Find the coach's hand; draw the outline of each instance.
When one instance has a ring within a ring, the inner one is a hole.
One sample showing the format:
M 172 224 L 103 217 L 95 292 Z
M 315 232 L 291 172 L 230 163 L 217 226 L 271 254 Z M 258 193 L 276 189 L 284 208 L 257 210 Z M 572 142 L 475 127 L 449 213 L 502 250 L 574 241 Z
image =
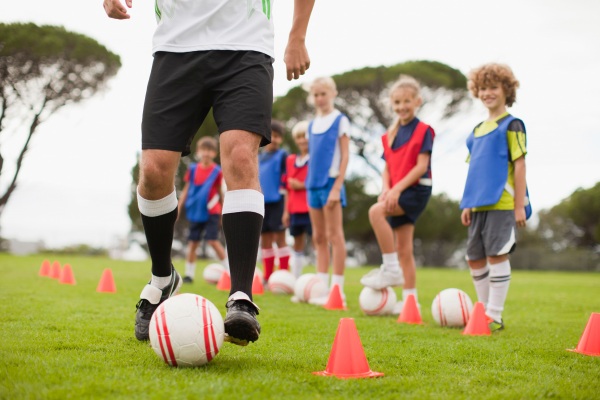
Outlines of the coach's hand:
M 110 18 L 122 20 L 123 19 L 129 19 L 130 15 L 128 14 L 127 9 L 119 0 L 103 0 L 103 6 L 106 13 Z M 132 0 L 125 0 L 125 3 L 128 8 L 132 8 Z

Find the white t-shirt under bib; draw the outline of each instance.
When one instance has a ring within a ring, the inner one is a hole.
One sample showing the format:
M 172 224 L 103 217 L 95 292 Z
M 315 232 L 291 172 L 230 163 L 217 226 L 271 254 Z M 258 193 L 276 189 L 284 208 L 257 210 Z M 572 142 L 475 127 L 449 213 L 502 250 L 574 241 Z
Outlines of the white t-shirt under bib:
M 336 119 L 341 114 L 340 110 L 335 110 L 324 116 L 317 116 L 313 121 L 312 130 L 312 134 L 319 135 L 317 134 L 322 134 L 328 130 Z M 339 140 L 337 140 L 335 146 L 334 153 L 331 166 L 329 170 L 329 177 L 336 178 L 339 174 L 341 159 Z M 340 121 L 339 128 L 338 137 L 346 136 L 350 136 L 350 124 L 349 119 L 345 116 L 343 116 Z
M 274 58 L 274 37 L 273 14 L 272 9 L 274 0 L 156 0 L 155 11 L 158 24 L 153 39 L 153 53 L 160 51 L 173 52 L 183 52 L 217 50 L 240 50 L 261 52 Z

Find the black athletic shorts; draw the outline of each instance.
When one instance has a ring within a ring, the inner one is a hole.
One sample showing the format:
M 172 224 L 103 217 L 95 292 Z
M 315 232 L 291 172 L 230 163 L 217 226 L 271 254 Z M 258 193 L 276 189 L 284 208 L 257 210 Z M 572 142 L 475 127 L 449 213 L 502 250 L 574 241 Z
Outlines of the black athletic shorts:
M 272 232 L 280 232 L 286 230 L 282 220 L 284 208 L 284 199 L 273 203 L 265 203 L 265 210 L 262 228 L 261 233 Z
M 310 219 L 309 213 L 291 213 L 290 216 L 290 224 L 289 229 L 290 235 L 294 237 L 301 235 L 305 233 L 308 235 L 312 235 L 312 227 Z
M 421 214 L 425 209 L 432 192 L 432 186 L 416 185 L 415 186 L 411 186 L 401 193 L 398 203 L 405 213 L 404 215 L 388 217 L 388 222 L 392 228 L 395 228 L 405 224 L 412 224 L 414 225 Z
M 262 136 L 261 146 L 270 143 L 273 94 L 273 59 L 265 54 L 253 51 L 237 51 L 214 50 L 182 53 L 164 52 L 155 53 L 144 104 L 142 123 L 142 149 L 161 149 L 181 152 L 184 156 L 190 154 L 190 143 L 212 107 L 213 115 L 220 133 L 231 130 L 242 130 L 252 132 Z

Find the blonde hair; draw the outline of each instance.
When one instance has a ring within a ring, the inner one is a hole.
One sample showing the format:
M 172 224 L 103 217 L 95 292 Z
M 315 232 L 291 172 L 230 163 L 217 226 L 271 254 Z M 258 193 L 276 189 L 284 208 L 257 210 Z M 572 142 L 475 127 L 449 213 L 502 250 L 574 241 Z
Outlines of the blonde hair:
M 400 75 L 399 79 L 391 86 L 389 93 L 390 99 L 397 90 L 402 89 L 413 89 L 416 99 L 421 97 L 421 90 L 420 85 L 416 79 L 411 76 L 407 75 Z M 397 134 L 398 129 L 400 125 L 400 119 L 396 118 L 392 124 L 388 128 L 387 136 L 388 140 L 388 144 L 391 148 Z
M 499 84 L 502 86 L 506 99 L 506 106 L 511 107 L 516 101 L 516 90 L 520 86 L 519 82 L 514 75 L 512 70 L 508 65 L 496 63 L 489 63 L 483 65 L 478 68 L 474 69 L 469 73 L 467 86 L 469 90 L 475 98 L 478 98 L 479 91 L 481 87 L 486 87 L 492 84 Z
M 308 130 L 309 122 L 305 120 L 297 122 L 292 129 L 292 134 L 293 138 L 305 137 L 308 132 Z
M 333 78 L 328 76 L 324 76 L 322 77 L 318 77 L 308 84 L 303 85 L 303 89 L 307 91 L 309 95 L 308 94 L 307 100 L 307 104 L 314 107 L 314 100 L 312 95 L 312 91 L 314 87 L 318 85 L 322 85 L 328 88 L 337 96 L 338 92 L 337 91 L 337 86 Z

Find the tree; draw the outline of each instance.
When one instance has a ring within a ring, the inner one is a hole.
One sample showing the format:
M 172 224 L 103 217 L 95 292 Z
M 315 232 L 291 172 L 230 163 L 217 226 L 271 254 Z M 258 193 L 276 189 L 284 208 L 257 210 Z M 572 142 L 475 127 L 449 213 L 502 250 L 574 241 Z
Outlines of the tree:
M 63 27 L 51 26 L 38 26 L 32 23 L 20 23 L 6 24 L 0 23 L 0 132 L 5 138 L 7 130 L 19 130 L 22 120 L 27 124 L 24 141 L 15 162 L 14 171 L 8 181 L 8 185 L 0 195 L 0 215 L 17 186 L 17 182 L 24 158 L 33 135 L 38 127 L 58 110 L 66 105 L 80 102 L 91 97 L 105 87 L 107 81 L 116 74 L 121 65 L 119 56 L 111 52 L 96 41 L 83 35 L 66 31 Z M 0 153 L 0 176 L 5 172 L 4 157 Z

